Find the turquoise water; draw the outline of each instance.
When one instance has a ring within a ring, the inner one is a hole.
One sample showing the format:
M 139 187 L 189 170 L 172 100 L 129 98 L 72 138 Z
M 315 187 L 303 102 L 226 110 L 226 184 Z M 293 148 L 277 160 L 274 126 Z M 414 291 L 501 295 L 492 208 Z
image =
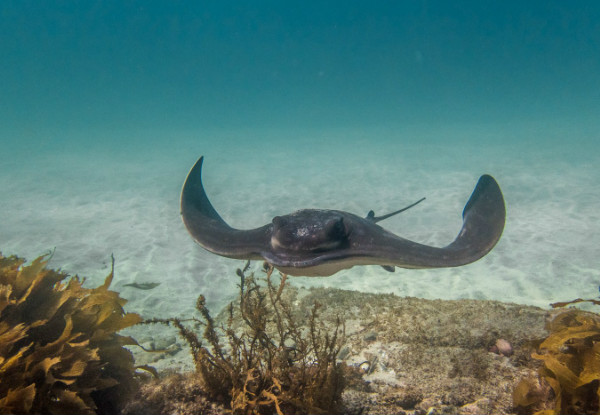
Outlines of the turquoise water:
M 496 249 L 473 265 L 447 270 L 397 270 L 393 275 L 377 267 L 359 267 L 325 278 L 295 278 L 295 283 L 432 298 L 483 298 L 546 306 L 550 302 L 597 296 L 600 277 L 597 248 L 600 244 L 600 155 L 600 6 L 595 2 L 464 2 L 426 1 L 400 2 L 213 2 L 4 2 L 0 4 L 0 136 L 2 140 L 0 172 L 0 251 L 31 258 L 54 249 L 51 265 L 86 276 L 91 285 L 101 282 L 108 271 L 111 252 L 117 257 L 117 276 L 113 286 L 130 300 L 129 307 L 146 315 L 185 315 L 192 311 L 198 294 L 205 293 L 211 306 L 221 306 L 237 291 L 235 269 L 244 263 L 211 255 L 192 242 L 179 217 L 178 195 L 188 170 L 200 155 L 205 155 L 205 182 L 210 198 L 229 224 L 241 228 L 260 227 L 276 215 L 311 207 L 346 210 L 363 216 L 371 209 L 384 214 L 426 196 L 427 202 L 381 224 L 408 239 L 441 246 L 451 241 L 460 227 L 462 209 L 480 174 L 493 174 L 504 191 L 508 212 L 505 232 Z M 128 282 L 163 282 L 158 289 L 143 292 L 123 286 Z

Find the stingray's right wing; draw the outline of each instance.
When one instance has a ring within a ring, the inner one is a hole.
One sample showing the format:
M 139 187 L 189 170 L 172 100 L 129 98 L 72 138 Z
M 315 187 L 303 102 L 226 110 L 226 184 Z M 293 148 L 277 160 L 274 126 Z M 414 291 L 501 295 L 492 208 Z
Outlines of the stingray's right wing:
M 261 253 L 268 248 L 271 235 L 271 224 L 252 230 L 238 230 L 231 227 L 220 217 L 210 202 L 204 189 L 201 175 L 202 171 L 203 157 L 200 157 L 187 176 L 181 195 L 181 212 L 184 224 L 191 235 L 205 249 L 216 254 L 237 259 L 262 259 Z

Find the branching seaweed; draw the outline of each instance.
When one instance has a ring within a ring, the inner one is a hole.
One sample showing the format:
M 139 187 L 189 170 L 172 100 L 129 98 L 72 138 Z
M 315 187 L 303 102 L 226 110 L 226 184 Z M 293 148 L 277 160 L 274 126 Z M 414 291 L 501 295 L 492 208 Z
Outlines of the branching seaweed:
M 587 299 L 577 298 L 577 299 L 569 301 L 563 302 L 556 302 L 549 305 L 553 308 L 561 308 L 569 305 L 573 305 L 579 303 L 587 302 L 592 304 L 595 305 L 600 305 L 600 300 L 594 299 Z
M 344 366 L 335 362 L 343 340 L 343 326 L 340 321 L 329 332 L 319 318 L 320 304 L 315 304 L 307 317 L 307 323 L 303 324 L 294 312 L 291 304 L 283 299 L 287 280 L 283 274 L 278 283 L 273 281 L 273 268 L 269 266 L 264 267 L 266 285 L 261 285 L 254 274 L 246 275 L 249 264 L 243 269 L 236 270 L 240 280 L 238 299 L 229 305 L 227 322 L 217 325 L 206 307 L 204 296 L 199 296 L 196 306 L 203 319 L 153 319 L 145 323 L 161 323 L 175 326 L 190 346 L 196 368 L 207 394 L 215 401 L 228 405 L 234 414 L 267 414 L 336 413 L 341 410 L 341 394 L 344 387 Z M 200 323 L 205 328 L 201 338 L 185 325 L 189 322 Z

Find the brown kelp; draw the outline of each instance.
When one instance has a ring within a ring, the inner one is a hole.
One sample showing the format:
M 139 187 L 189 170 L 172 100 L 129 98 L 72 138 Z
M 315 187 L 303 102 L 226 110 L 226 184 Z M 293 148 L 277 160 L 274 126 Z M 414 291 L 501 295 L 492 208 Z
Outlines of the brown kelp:
M 538 372 L 540 378 L 525 378 L 516 387 L 513 395 L 514 403 L 521 413 L 533 413 L 546 415 L 555 414 L 597 414 L 600 410 L 600 315 L 594 313 L 573 309 L 557 315 L 548 325 L 549 336 L 543 340 L 532 357 L 539 360 L 543 363 Z
M 114 266 L 103 285 L 92 289 L 82 287 L 84 280 L 76 276 L 70 278 L 66 273 L 47 268 L 48 256 L 41 256 L 27 266 L 24 259 L 15 256 L 5 257 L 0 254 L 0 413 L 110 414 L 116 413 L 122 402 L 136 387 L 136 377 L 133 356 L 123 345 L 137 344 L 132 338 L 118 335 L 118 331 L 142 321 L 139 315 L 125 312 L 123 308 L 126 302 L 117 292 L 109 290 L 114 274 Z
M 343 336 L 343 327 L 339 321 L 328 330 L 319 319 L 319 304 L 315 304 L 307 315 L 301 317 L 285 297 L 286 276 L 282 275 L 278 284 L 272 280 L 273 267 L 264 266 L 266 285 L 261 284 L 254 274 L 246 275 L 248 265 L 242 270 L 238 269 L 237 273 L 240 278 L 240 291 L 237 301 L 229 305 L 226 322 L 218 324 L 209 313 L 203 296 L 199 297 L 196 306 L 201 315 L 201 319 L 152 319 L 145 323 L 163 323 L 176 327 L 190 347 L 202 388 L 212 401 L 223 403 L 235 414 L 269 414 L 336 413 L 341 410 L 341 394 L 344 387 L 344 367 L 336 362 Z M 201 324 L 204 328 L 203 333 L 200 337 L 187 324 Z

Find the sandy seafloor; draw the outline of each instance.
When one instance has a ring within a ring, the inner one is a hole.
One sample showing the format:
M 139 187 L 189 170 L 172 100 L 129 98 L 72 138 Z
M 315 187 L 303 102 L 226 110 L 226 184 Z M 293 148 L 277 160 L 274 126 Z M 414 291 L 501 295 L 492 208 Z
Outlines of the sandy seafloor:
M 429 270 L 398 270 L 391 274 L 377 266 L 356 267 L 326 278 L 292 278 L 297 286 L 322 286 L 433 299 L 488 299 L 547 307 L 550 302 L 598 297 L 600 229 L 600 157 L 595 144 L 600 138 L 596 123 L 552 119 L 514 125 L 454 125 L 439 129 L 417 128 L 346 130 L 269 131 L 265 130 L 192 132 L 94 132 L 68 137 L 50 136 L 9 146 L 0 164 L 0 213 L 0 249 L 4 255 L 15 254 L 31 259 L 54 250 L 50 265 L 86 277 L 90 287 L 100 284 L 109 271 L 111 253 L 116 258 L 116 276 L 112 287 L 130 301 L 126 308 L 148 318 L 191 315 L 198 295 L 205 294 L 210 308 L 218 310 L 235 296 L 238 280 L 234 271 L 244 263 L 210 254 L 194 243 L 181 222 L 178 205 L 180 188 L 190 167 L 200 155 L 205 155 L 204 184 L 213 204 L 230 225 L 240 228 L 259 227 L 275 216 L 303 208 L 339 209 L 363 215 L 371 209 L 381 215 L 426 197 L 425 203 L 380 224 L 407 239 L 441 247 L 453 240 L 461 226 L 461 211 L 481 173 L 493 174 L 503 190 L 507 207 L 507 223 L 501 241 L 489 255 L 474 264 L 457 268 Z M 161 282 L 160 286 L 148 292 L 123 286 L 133 282 Z

